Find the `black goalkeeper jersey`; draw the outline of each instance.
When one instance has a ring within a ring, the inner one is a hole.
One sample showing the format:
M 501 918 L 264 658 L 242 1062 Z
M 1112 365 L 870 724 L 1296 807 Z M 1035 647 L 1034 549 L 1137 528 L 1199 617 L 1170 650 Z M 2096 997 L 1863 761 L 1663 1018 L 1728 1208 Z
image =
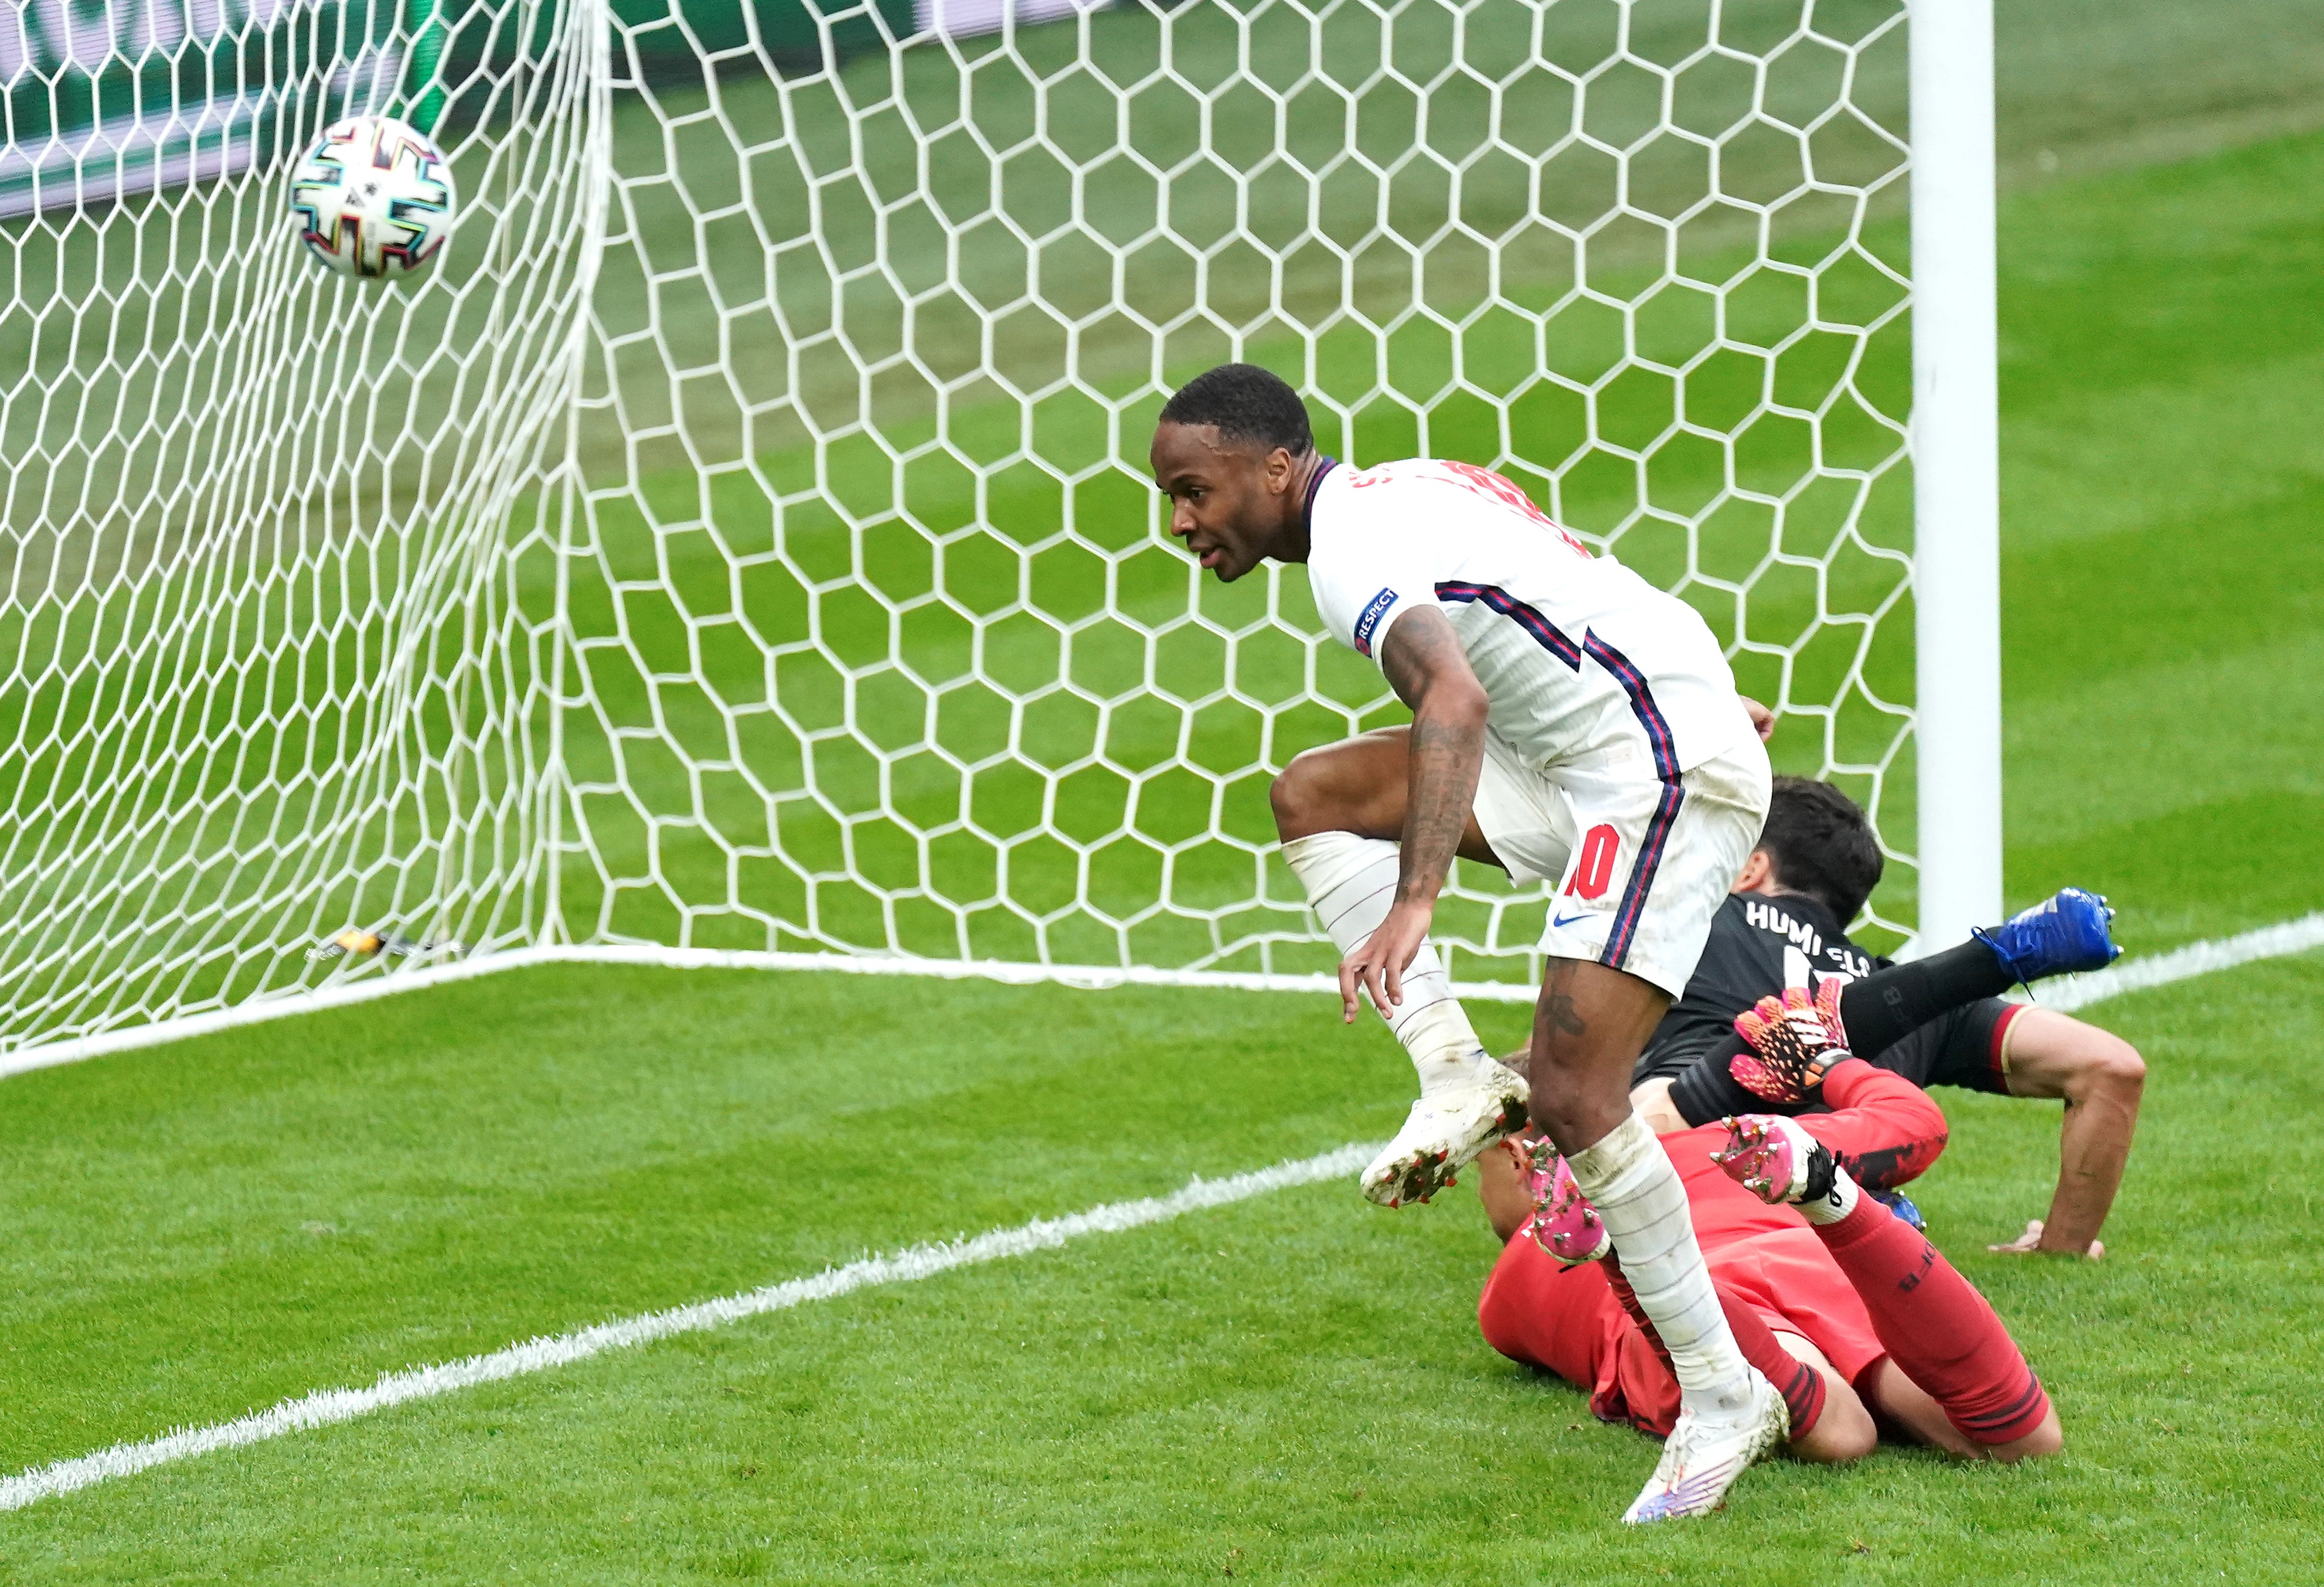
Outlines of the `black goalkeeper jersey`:
M 1733 1038 L 1733 1020 L 1760 1000 L 1790 985 L 1812 986 L 1825 973 L 1861 977 L 1887 964 L 1856 946 L 1823 904 L 1803 894 L 1729 896 L 1714 918 L 1703 952 L 1683 995 L 1664 1016 L 1634 1068 L 1633 1085 L 1656 1077 L 1674 1077 L 1711 1049 Z

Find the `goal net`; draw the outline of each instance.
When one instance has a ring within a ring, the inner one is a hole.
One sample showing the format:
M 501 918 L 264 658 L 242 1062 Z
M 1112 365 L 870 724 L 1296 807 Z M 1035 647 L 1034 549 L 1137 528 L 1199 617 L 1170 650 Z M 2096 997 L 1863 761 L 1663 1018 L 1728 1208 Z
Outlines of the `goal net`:
M 381 0 L 156 0 L 131 5 L 7 5 L 0 19 L 9 139 L 0 149 L 0 451 L 9 487 L 0 531 L 0 991 L 9 1046 L 53 1042 L 244 1002 L 329 973 L 307 952 L 348 923 L 406 922 L 420 937 L 516 943 L 538 929 L 549 760 L 538 748 L 541 664 L 511 538 L 553 506 L 576 394 L 603 193 L 605 52 L 581 15 L 546 0 L 497 0 L 448 13 Z M 341 279 L 305 258 L 286 209 L 290 171 L 330 121 L 373 110 L 443 120 L 464 208 L 458 234 L 428 280 L 394 285 Z
M 1320 633 L 1301 568 L 1211 583 L 1168 541 L 1143 459 L 1156 411 L 1177 383 L 1229 357 L 1268 364 L 1307 395 L 1325 451 L 1358 462 L 1427 453 L 1499 469 L 1584 539 L 1693 603 L 1727 642 L 1742 687 L 1782 711 L 1778 765 L 1837 779 L 1871 808 L 1895 857 L 1877 923 L 1910 919 L 1911 539 L 1903 7 L 1898 0 L 1213 0 L 1083 8 L 1069 0 L 582 0 L 346 7 L 250 0 L 198 13 L 217 38 L 117 26 L 104 48 L 197 136 L 20 131 L 0 171 L 28 170 L 5 306 L 11 744 L 0 936 L 12 1044 L 51 1042 L 448 955 L 622 946 L 1013 964 L 1030 973 L 1298 973 L 1332 962 L 1273 848 L 1266 788 L 1293 753 L 1401 715 L 1373 669 Z M 326 277 L 296 254 L 278 211 L 290 159 L 335 106 L 422 115 L 453 152 L 465 213 L 432 279 L 385 291 Z M 1528 982 L 1545 900 L 1464 864 L 1437 918 L 1463 979 Z M 0 36 L 18 93 L 102 68 Z M 409 948 L 316 960 L 309 948 L 348 925 Z M 241 61 L 240 101 L 224 110 L 188 53 Z

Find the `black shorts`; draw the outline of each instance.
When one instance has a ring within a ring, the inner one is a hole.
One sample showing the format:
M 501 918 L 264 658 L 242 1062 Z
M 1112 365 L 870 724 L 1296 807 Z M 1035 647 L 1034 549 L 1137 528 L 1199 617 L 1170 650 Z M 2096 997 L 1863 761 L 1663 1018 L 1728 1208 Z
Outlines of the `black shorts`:
M 1912 1030 L 1870 1061 L 1910 1081 L 1923 1090 L 1941 1084 L 2007 1095 L 2003 1048 L 2008 1025 L 2024 1005 L 1987 998 L 1948 1012 Z
M 2003 1049 L 2008 1026 L 2024 1006 L 1988 998 L 1950 1011 L 1914 1029 L 1869 1061 L 1924 1089 L 1942 1084 L 2007 1095 Z M 1796 1112 L 1803 1109 L 1774 1107 L 1742 1088 L 1729 1073 L 1728 1060 L 1745 1045 L 1730 1032 L 1727 1039 L 1684 1065 L 1674 1076 L 1668 1099 L 1688 1125 L 1698 1126 L 1730 1113 L 1757 1112 Z

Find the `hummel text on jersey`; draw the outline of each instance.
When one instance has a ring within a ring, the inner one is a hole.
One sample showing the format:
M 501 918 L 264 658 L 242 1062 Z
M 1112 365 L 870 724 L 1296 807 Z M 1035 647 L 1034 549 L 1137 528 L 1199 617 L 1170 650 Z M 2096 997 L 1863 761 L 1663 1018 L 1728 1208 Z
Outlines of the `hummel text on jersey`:
M 1798 920 L 1771 902 L 1752 898 L 1745 902 L 1745 915 L 1748 925 L 1785 939 L 1810 959 L 1819 958 L 1825 953 L 1821 933 L 1812 925 Z M 1849 973 L 1859 976 L 1872 973 L 1872 962 L 1846 943 L 1835 944 L 1835 956 L 1848 966 Z

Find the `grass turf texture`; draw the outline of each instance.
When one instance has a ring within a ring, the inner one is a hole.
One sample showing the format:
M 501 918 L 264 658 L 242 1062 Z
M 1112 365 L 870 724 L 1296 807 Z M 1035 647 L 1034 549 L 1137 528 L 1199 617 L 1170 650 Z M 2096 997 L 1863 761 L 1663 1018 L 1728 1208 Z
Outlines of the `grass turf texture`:
M 1649 1441 L 1590 1422 L 1579 1396 L 1503 1363 L 1476 1338 L 1471 1308 L 1491 1245 L 1465 1192 L 1425 1213 L 1381 1214 L 1339 1185 L 1313 1187 L 1005 1265 L 890 1288 L 129 1480 L 0 1518 L 0 1545 L 23 1580 L 1167 1580 L 1474 1581 L 1536 1559 L 1578 1582 L 1723 1569 L 1738 1546 L 1858 1579 L 2205 1580 L 2231 1538 L 2243 1580 L 2312 1580 L 2316 1540 L 2261 1476 L 2317 1457 L 2297 1329 L 2319 1298 L 2305 1194 L 2324 1150 L 2297 1131 L 2263 1157 L 2233 1149 L 2237 1119 L 2313 1117 L 2319 1082 L 2277 1056 L 2323 1040 L 2324 968 L 2313 956 L 2123 1001 L 2107 1014 L 2157 1061 L 2147 1130 L 2102 1266 L 2036 1265 L 1981 1251 L 2045 1200 L 2055 1115 L 2048 1107 L 1952 1097 L 1956 1145 L 1918 1189 L 1948 1246 L 2013 1323 L 2068 1417 L 2070 1454 L 2045 1466 L 1998 1472 L 1899 1450 L 1840 1473 L 1781 1464 L 1751 1474 L 1724 1519 L 1637 1535 L 1612 1521 L 1652 1462 Z M 1337 1038 L 1311 1000 L 903 984 L 869 1000 L 851 979 L 557 970 L 13 1081 L 0 1094 L 12 1149 L 9 1458 L 31 1461 L 238 1411 L 299 1389 L 808 1269 L 860 1251 L 1138 1195 L 1379 1130 L 1406 1084 L 1401 1057 L 1377 1030 Z
M 2003 1473 L 1896 1451 L 1840 1474 L 1779 1465 L 1751 1474 L 1725 1518 L 1633 1536 L 1612 1526 L 1654 1451 L 1484 1349 L 1470 1311 L 1490 1248 L 1468 1200 L 1392 1218 L 1322 1186 L 1006 1265 L 877 1292 L 140 1477 L 0 1518 L 0 1556 L 26 1581 L 1185 1579 L 1474 1581 L 1518 1570 L 1578 1582 L 1721 1575 L 1740 1555 L 1817 1578 L 2310 1582 L 2324 1561 L 2278 1481 L 2324 1458 L 2301 1386 L 2315 1376 L 2317 1080 L 2290 1056 L 2317 1047 L 2324 967 L 2313 954 L 2098 1007 L 2154 1064 L 2145 1125 L 2102 1266 L 2025 1265 L 1982 1252 L 2044 1204 L 2054 1164 L 2054 1110 L 1948 1094 L 1955 1145 L 1920 1192 L 1943 1245 L 1992 1296 L 2061 1401 L 2070 1451 L 2050 1465 Z M 0 1084 L 0 1202 L 10 1233 L 0 1462 L 16 1468 L 400 1367 L 784 1277 L 881 1247 L 1021 1221 L 1386 1133 L 1401 1113 L 1407 1071 L 1377 1030 L 1342 1037 L 1309 1000 L 550 970 Z M 2324 140 L 2307 137 L 2021 194 L 2004 209 L 2011 892 L 2022 900 L 2073 880 L 2113 891 L 2137 953 L 2313 909 L 2324 852 L 2318 721 L 2324 456 L 2288 419 L 2324 401 L 2324 317 L 2317 314 Z

